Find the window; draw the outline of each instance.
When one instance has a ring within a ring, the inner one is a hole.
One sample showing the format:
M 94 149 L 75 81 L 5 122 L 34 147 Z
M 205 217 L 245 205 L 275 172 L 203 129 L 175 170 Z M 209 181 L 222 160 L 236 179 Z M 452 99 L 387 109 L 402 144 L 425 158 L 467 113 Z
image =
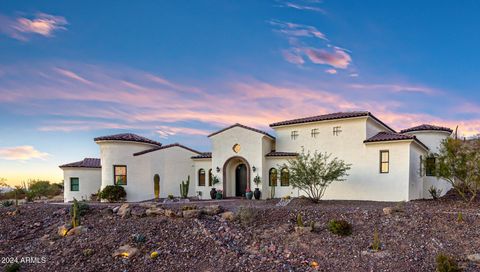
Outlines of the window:
M 283 168 L 281 171 L 281 178 L 280 176 L 281 182 L 281 186 L 289 186 L 289 170 L 287 168 Z
M 319 133 L 318 129 L 312 129 L 311 132 L 311 137 L 314 138 L 318 138 L 316 137 L 320 134 Z
M 333 128 L 333 135 L 336 136 L 340 136 L 338 135 L 342 132 L 341 127 L 342 126 L 336 126 L 334 127 Z
M 298 131 L 292 131 L 291 134 L 291 138 L 292 140 L 296 140 L 297 139 L 299 135 Z
M 269 171 L 269 186 L 277 186 L 277 169 L 273 168 L 272 167 Z
M 79 191 L 79 178 L 77 177 L 74 177 L 70 178 L 70 191 Z
M 204 169 L 200 169 L 198 173 L 198 185 L 201 186 L 205 186 L 205 171 Z
M 212 169 L 211 169 L 207 172 L 209 173 L 208 186 L 212 186 L 213 175 L 212 174 Z
M 427 158 L 426 159 L 426 167 L 425 172 L 426 176 L 435 176 L 436 174 L 436 158 L 434 157 L 429 157 Z
M 389 173 L 389 151 L 387 150 L 381 150 L 380 153 L 380 173 Z
M 114 183 L 117 185 L 127 185 L 127 166 L 123 165 L 114 165 Z

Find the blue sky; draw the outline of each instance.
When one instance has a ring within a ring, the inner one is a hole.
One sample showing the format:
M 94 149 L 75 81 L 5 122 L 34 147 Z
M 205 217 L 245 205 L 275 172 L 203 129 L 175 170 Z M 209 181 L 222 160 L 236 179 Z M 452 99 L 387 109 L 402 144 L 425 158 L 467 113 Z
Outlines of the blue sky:
M 166 143 L 179 142 L 202 151 L 210 150 L 207 134 L 236 122 L 267 130 L 269 122 L 339 111 L 368 110 L 396 129 L 427 123 L 459 128 L 463 135 L 476 135 L 480 129 L 480 99 L 478 70 L 480 41 L 478 33 L 480 4 L 476 1 L 356 1 L 276 0 L 272 1 L 102 1 L 61 2 L 57 1 L 2 1 L 0 7 L 0 175 L 13 183 L 35 178 L 61 181 L 63 175 L 57 165 L 90 157 L 98 157 L 98 149 L 92 138 L 106 134 L 132 132 Z

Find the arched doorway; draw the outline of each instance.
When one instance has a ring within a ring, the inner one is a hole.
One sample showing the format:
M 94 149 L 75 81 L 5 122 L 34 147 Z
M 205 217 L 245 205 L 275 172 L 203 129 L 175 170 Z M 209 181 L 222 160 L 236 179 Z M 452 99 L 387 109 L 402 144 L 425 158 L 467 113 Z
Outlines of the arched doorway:
M 230 158 L 224 163 L 223 168 L 223 193 L 224 197 L 237 197 L 245 196 L 247 189 L 250 189 L 250 166 L 247 160 L 240 156 L 235 156 Z
M 247 169 L 246 164 L 242 163 L 236 167 L 235 174 L 235 186 L 236 190 L 235 191 L 235 196 L 238 197 L 244 197 L 246 192 L 247 184 Z
M 155 199 L 158 199 L 160 194 L 160 178 L 158 174 L 155 174 L 154 177 L 154 193 Z

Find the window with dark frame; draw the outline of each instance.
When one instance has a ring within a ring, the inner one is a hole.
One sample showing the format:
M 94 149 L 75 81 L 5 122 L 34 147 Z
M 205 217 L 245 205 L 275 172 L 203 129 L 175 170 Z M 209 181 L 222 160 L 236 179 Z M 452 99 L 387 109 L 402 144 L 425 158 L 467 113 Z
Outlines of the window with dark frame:
M 79 178 L 77 177 L 71 177 L 70 180 L 70 191 L 79 191 Z
M 277 186 L 277 169 L 273 168 L 272 167 L 269 171 L 269 186 L 273 186 L 271 187 Z
M 298 131 L 292 131 L 291 134 L 291 138 L 292 140 L 296 140 L 297 139 L 299 135 Z
M 212 169 L 209 169 L 208 174 L 209 172 L 208 186 L 212 186 L 213 177 L 212 173 Z
M 311 137 L 313 138 L 317 138 L 317 137 L 319 134 L 319 130 L 315 128 L 316 129 L 312 129 L 311 132 Z
M 342 126 L 336 126 L 334 127 L 333 128 L 333 135 L 336 136 L 340 136 L 338 135 L 342 132 L 341 127 Z
M 205 186 L 205 171 L 204 169 L 200 169 L 198 173 L 198 186 Z
M 389 151 L 387 150 L 381 150 L 380 153 L 380 173 L 389 173 Z
M 114 165 L 114 184 L 117 185 L 127 185 L 127 166 L 123 165 Z
M 284 186 L 289 186 L 289 172 L 288 168 L 283 168 L 281 171 L 281 176 L 280 178 L 281 184 L 279 185 Z
M 430 157 L 426 158 L 425 172 L 426 176 L 435 176 L 436 174 L 436 158 L 434 157 Z

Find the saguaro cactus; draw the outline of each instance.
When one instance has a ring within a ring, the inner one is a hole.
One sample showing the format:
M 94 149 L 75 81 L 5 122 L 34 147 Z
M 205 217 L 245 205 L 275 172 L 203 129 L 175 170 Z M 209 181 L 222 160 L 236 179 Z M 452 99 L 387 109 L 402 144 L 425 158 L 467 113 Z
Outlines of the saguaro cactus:
M 74 228 L 80 225 L 80 221 L 79 208 L 78 201 L 74 198 L 73 202 L 72 213 L 72 227 Z
M 157 174 L 155 174 L 154 177 L 154 191 L 155 199 L 158 199 L 159 198 L 160 190 L 159 181 L 160 183 L 160 176 Z
M 184 181 L 183 180 L 181 184 L 180 185 L 180 194 L 182 198 L 187 198 L 188 196 L 189 187 L 190 181 L 190 177 L 189 175 L 186 182 Z

